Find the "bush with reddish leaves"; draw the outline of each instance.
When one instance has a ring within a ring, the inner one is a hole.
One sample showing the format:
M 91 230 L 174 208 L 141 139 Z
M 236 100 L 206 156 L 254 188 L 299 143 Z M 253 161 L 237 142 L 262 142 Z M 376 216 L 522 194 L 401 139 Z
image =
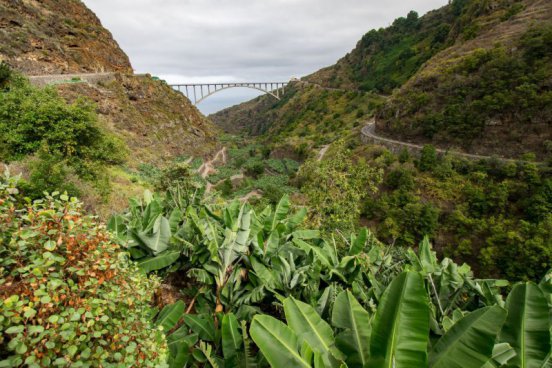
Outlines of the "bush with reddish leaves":
M 81 214 L 81 205 L 76 199 L 55 193 L 32 203 L 19 197 L 15 179 L 7 177 L 0 180 L 0 367 L 28 366 L 33 367 L 151 367 L 164 366 L 167 356 L 167 346 L 163 333 L 149 321 L 153 313 L 150 302 L 159 281 L 140 272 L 111 240 L 110 234 L 92 217 Z

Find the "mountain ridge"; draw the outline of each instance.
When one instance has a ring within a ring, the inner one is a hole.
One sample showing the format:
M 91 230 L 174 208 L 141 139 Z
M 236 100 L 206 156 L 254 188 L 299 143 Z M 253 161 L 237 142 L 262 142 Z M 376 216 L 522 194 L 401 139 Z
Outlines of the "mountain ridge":
M 377 131 L 385 136 L 421 144 L 434 144 L 438 146 L 481 155 L 496 155 L 514 158 L 528 152 L 534 152 L 539 159 L 545 159 L 548 154 L 546 142 L 550 140 L 550 118 L 545 109 L 535 109 L 535 102 L 529 101 L 530 106 L 522 109 L 533 111 L 544 123 L 538 128 L 518 128 L 526 134 L 522 139 L 516 134 L 509 138 L 507 134 L 512 127 L 506 124 L 498 140 L 493 137 L 495 130 L 480 130 L 470 137 L 465 137 L 459 132 L 443 127 L 444 134 L 427 137 L 412 130 L 418 120 L 431 112 L 407 111 L 405 107 L 416 104 L 416 92 L 430 100 L 434 97 L 433 110 L 446 110 L 452 103 L 442 98 L 437 100 L 438 91 L 430 88 L 437 75 L 431 71 L 449 69 L 483 46 L 489 50 L 495 46 L 495 38 L 506 48 L 519 48 L 519 39 L 536 26 L 549 24 L 552 20 L 552 3 L 542 0 L 502 1 L 454 0 L 450 4 L 419 17 L 414 11 L 404 17 L 396 19 L 390 27 L 370 31 L 364 35 L 353 50 L 335 64 L 308 75 L 302 79 L 329 88 L 344 88 L 352 91 L 363 90 L 377 94 L 385 93 L 389 96 L 386 103 L 382 99 L 376 103 L 370 99 L 356 107 L 359 111 L 357 116 L 374 115 L 378 117 Z M 293 127 L 311 125 L 301 119 L 304 114 L 287 102 L 299 99 L 295 91 L 291 89 L 281 102 L 270 101 L 268 97 L 262 96 L 235 107 L 228 108 L 210 116 L 213 121 L 224 129 L 228 129 L 226 122 L 239 121 L 239 125 L 256 134 L 265 132 L 273 139 L 277 139 L 281 131 L 293 130 L 307 137 L 316 133 L 302 133 Z M 344 132 L 361 123 L 361 119 L 343 124 L 339 116 L 335 120 L 335 127 L 341 126 Z M 483 121 L 495 121 L 503 119 L 500 113 L 489 113 L 476 116 Z M 542 85 L 537 92 L 540 96 L 546 96 L 551 87 L 546 84 L 547 77 L 540 75 Z M 482 93 L 499 94 L 501 90 L 483 91 L 476 85 L 467 85 L 472 94 Z M 330 120 L 334 115 L 342 115 L 341 108 L 332 109 L 331 102 L 328 107 Z M 458 79 L 455 74 L 444 74 L 444 83 Z M 545 65 L 541 74 L 552 72 Z M 527 73 L 538 73 L 530 65 Z M 515 88 L 521 81 L 512 81 L 515 86 L 502 88 Z M 314 130 L 322 128 L 319 123 L 314 125 Z M 394 122 L 399 116 L 404 122 Z M 326 98 L 320 94 L 312 98 Z M 313 136 L 314 143 L 320 139 Z

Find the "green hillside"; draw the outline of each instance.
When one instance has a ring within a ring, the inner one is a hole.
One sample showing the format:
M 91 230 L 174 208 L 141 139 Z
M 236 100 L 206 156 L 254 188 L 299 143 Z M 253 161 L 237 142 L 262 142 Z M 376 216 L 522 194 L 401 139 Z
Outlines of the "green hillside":
M 453 0 L 447 6 L 420 17 L 413 11 L 387 28 L 368 32 L 351 53 L 334 65 L 288 85 L 281 101 L 266 95 L 210 116 L 227 134 L 222 134 L 181 94 L 152 76 L 115 73 L 97 84 L 79 81 L 58 86 L 34 87 L 20 71 L 67 67 L 79 71 L 109 60 L 109 49 L 117 45 L 80 0 L 0 1 L 0 38 L 11 39 L 5 23 L 29 32 L 9 44 L 10 65 L 0 61 L 0 161 L 7 168 L 0 177 L 0 367 L 179 368 L 551 368 L 552 361 L 552 160 L 550 154 L 552 3 L 548 0 Z M 85 45 L 101 44 L 98 57 L 63 59 L 75 43 L 60 42 L 56 33 L 71 27 L 73 10 Z M 55 65 L 28 48 L 40 34 L 48 36 L 42 46 L 56 49 Z M 47 32 L 43 24 L 61 16 L 65 23 Z M 87 30 L 95 31 L 106 40 L 96 40 Z M 462 149 L 487 155 L 466 155 Z M 125 54 L 117 53 L 130 69 Z M 12 9 L 26 10 L 25 18 Z M 0 44 L 0 58 L 7 47 Z
M 387 28 L 368 32 L 351 52 L 335 64 L 293 83 L 281 102 L 265 96 L 214 114 L 210 118 L 222 127 L 237 122 L 243 133 L 255 136 L 277 155 L 284 151 L 291 158 L 310 159 L 299 171 L 295 180 L 302 201 L 315 208 L 315 214 L 329 214 L 311 218 L 318 226 L 336 227 L 330 216 L 346 218 L 345 223 L 368 225 L 381 238 L 402 246 L 413 246 L 428 234 L 433 237 L 438 253 L 469 262 L 483 274 L 525 278 L 541 264 L 545 270 L 550 263 L 552 198 L 549 194 L 551 125 L 550 104 L 550 24 L 552 20 L 552 4 L 544 1 L 458 1 L 419 17 L 413 11 Z M 360 143 L 360 129 L 375 116 L 377 134 L 412 143 L 486 155 L 489 159 L 472 162 L 449 155 L 440 157 L 428 146 L 426 152 L 434 152 L 435 160 L 424 168 L 419 158 L 397 148 L 395 153 Z M 374 193 L 370 181 L 356 182 L 352 178 L 341 186 L 323 188 L 320 176 L 346 175 L 367 162 L 370 168 L 379 167 L 384 173 Z M 333 160 L 343 139 L 352 163 L 347 167 L 342 160 Z M 355 192 L 364 193 L 354 201 L 343 202 L 341 210 L 328 204 Z M 523 158 L 526 162 L 502 162 L 493 156 Z M 332 144 L 322 163 L 315 161 L 321 149 Z M 530 259 L 526 265 L 513 259 Z

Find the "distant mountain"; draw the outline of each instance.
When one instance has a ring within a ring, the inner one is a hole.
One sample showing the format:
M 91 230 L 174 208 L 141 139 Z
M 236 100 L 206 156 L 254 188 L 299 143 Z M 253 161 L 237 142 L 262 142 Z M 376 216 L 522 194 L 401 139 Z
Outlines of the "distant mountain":
M 548 0 L 453 0 L 448 5 L 419 17 L 414 11 L 405 17 L 396 19 L 390 27 L 368 32 L 351 52 L 335 64 L 303 78 L 304 83 L 292 88 L 280 103 L 265 96 L 222 111 L 209 117 L 216 123 L 227 130 L 232 123 L 253 133 L 269 132 L 275 140 L 285 131 L 285 137 L 302 135 L 304 141 L 316 143 L 340 134 L 334 130 L 342 127 L 341 134 L 348 134 L 350 128 L 363 123 L 367 115 L 377 115 L 377 134 L 420 143 L 429 143 L 474 153 L 515 157 L 526 152 L 534 152 L 540 159 L 549 155 L 552 138 L 552 104 L 550 100 L 552 77 L 552 43 L 550 34 L 552 25 L 552 2 Z M 352 103 L 331 101 L 339 93 L 350 96 Z M 334 129 L 322 138 L 319 132 L 329 125 Z M 354 110 L 354 118 L 343 119 L 343 112 Z M 363 92 L 371 92 L 370 97 L 359 97 Z

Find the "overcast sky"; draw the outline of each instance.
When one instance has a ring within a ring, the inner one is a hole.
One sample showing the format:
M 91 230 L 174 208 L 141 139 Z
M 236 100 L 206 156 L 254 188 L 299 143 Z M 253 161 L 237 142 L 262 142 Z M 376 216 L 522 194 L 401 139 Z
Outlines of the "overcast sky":
M 332 64 L 352 49 L 363 35 L 371 29 L 388 26 L 396 17 L 404 16 L 411 10 L 416 10 L 420 15 L 446 4 L 446 0 L 207 0 L 83 0 L 94 11 L 129 56 L 136 73 L 148 72 L 161 77 L 170 83 L 189 82 L 287 81 L 292 77 L 300 77 Z M 257 91 L 244 89 L 230 89 L 214 95 L 197 106 L 207 114 L 257 96 Z

